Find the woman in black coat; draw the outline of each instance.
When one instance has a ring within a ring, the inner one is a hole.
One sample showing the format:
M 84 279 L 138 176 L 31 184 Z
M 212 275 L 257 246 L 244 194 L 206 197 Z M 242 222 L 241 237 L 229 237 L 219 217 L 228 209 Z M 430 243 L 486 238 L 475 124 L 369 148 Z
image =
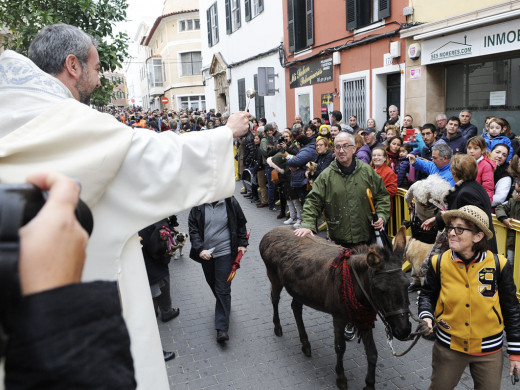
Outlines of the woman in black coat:
M 201 263 L 206 280 L 216 298 L 215 311 L 215 327 L 217 331 L 217 341 L 221 342 L 229 340 L 228 330 L 231 305 L 231 286 L 227 279 L 231 271 L 232 263 L 240 250 L 244 254 L 247 250 L 248 242 L 246 228 L 247 221 L 239 204 L 233 196 L 210 204 L 205 204 L 192 208 L 189 215 L 189 232 L 191 244 L 190 258 Z
M 489 240 L 488 247 L 493 253 L 497 253 L 497 246 L 491 214 L 491 203 L 488 195 L 480 183 L 475 180 L 478 172 L 478 165 L 473 157 L 466 154 L 457 154 L 452 157 L 451 162 L 451 172 L 456 184 L 449 192 L 446 197 L 445 202 L 448 210 L 455 210 L 467 205 L 474 205 L 485 211 L 489 219 L 489 228 L 493 233 L 493 238 Z M 429 219 L 423 223 L 422 227 L 427 231 L 435 224 L 439 231 L 444 230 L 445 224 L 440 213 L 436 217 Z M 446 246 L 443 251 L 447 249 L 447 241 Z

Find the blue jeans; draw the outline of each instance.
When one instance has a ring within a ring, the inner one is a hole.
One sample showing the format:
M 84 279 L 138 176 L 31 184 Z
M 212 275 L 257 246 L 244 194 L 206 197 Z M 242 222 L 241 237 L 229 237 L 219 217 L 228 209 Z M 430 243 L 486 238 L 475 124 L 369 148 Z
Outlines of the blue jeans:
M 231 284 L 226 282 L 231 271 L 232 259 L 230 254 L 217 257 L 215 257 L 207 261 L 203 259 L 201 263 L 204 272 L 205 278 L 213 293 L 216 299 L 215 310 L 215 329 L 222 330 L 227 332 L 229 328 L 229 322 L 231 303 Z
M 268 202 L 269 208 L 273 208 L 275 207 L 275 203 L 276 185 L 272 180 L 271 177 L 271 173 L 274 169 L 270 167 L 265 167 L 265 172 L 268 184 Z

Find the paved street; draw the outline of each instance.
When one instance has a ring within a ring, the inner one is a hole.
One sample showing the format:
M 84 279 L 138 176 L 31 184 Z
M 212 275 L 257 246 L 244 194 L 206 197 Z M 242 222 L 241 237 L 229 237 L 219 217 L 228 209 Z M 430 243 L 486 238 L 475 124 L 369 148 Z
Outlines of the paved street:
M 164 350 L 174 350 L 178 357 L 166 363 L 171 389 L 336 389 L 334 369 L 336 359 L 333 344 L 333 329 L 331 316 L 305 307 L 303 317 L 312 347 L 312 357 L 308 358 L 302 354 L 296 326 L 290 306 L 291 297 L 284 291 L 280 304 L 280 313 L 284 334 L 281 338 L 275 336 L 273 332 L 270 286 L 258 248 L 259 242 L 264 234 L 281 223 L 276 217 L 276 213 L 265 208 L 258 209 L 239 193 L 241 185 L 237 183 L 235 196 L 241 204 L 248 221 L 248 228 L 252 228 L 249 250 L 243 259 L 232 285 L 232 310 L 230 330 L 230 341 L 221 346 L 215 341 L 216 333 L 214 326 L 214 298 L 204 279 L 200 265 L 189 258 L 190 243 L 185 246 L 183 258 L 171 261 L 172 292 L 174 307 L 180 307 L 180 316 L 166 324 L 159 322 Z M 414 349 L 402 358 L 392 357 L 381 322 L 377 320 L 375 331 L 375 337 L 379 355 L 376 374 L 376 388 L 381 389 L 427 389 L 431 372 L 431 352 L 432 342 L 421 339 Z M 347 343 L 344 364 L 350 389 L 363 389 L 367 365 L 362 345 L 352 341 Z M 187 232 L 188 211 L 178 214 L 180 231 Z M 473 382 L 466 373 L 457 389 L 471 389 Z M 515 389 L 504 369 L 502 389 Z M 402 351 L 410 344 L 394 340 L 394 346 L 398 351 Z M 417 294 L 411 294 L 412 310 L 416 311 L 415 299 Z

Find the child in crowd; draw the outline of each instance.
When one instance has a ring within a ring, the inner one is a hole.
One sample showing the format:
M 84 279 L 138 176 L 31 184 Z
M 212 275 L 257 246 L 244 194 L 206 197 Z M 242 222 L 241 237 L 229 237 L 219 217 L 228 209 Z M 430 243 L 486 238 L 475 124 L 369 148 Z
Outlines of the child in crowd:
M 414 181 L 415 172 L 414 168 L 410 164 L 407 155 L 412 152 L 412 145 L 409 143 L 405 143 L 400 147 L 399 156 L 399 164 L 396 169 L 397 179 L 397 184 L 399 188 L 409 188 Z
M 497 206 L 495 210 L 495 213 L 499 221 L 503 223 L 508 229 L 512 229 L 511 219 L 520 219 L 520 183 L 517 181 L 515 184 L 515 189 L 512 196 L 506 204 L 502 204 Z M 514 258 L 515 236 L 516 236 L 515 231 L 511 230 L 507 232 L 507 258 L 511 265 L 514 266 Z
M 483 137 L 476 136 L 469 139 L 467 143 L 467 154 L 473 157 L 477 160 L 478 170 L 476 181 L 482 185 L 490 198 L 490 202 L 492 202 L 495 190 L 494 177 L 494 172 L 496 167 L 496 163 L 488 158 L 486 152 L 486 142 Z
M 508 157 L 507 162 L 512 158 L 513 154 L 513 150 L 510 138 L 505 134 L 507 130 L 506 122 L 500 118 L 494 118 L 494 117 L 489 120 L 488 127 L 488 132 L 483 135 L 488 151 L 492 150 L 496 144 L 500 144 L 501 143 L 507 145 L 510 149 Z

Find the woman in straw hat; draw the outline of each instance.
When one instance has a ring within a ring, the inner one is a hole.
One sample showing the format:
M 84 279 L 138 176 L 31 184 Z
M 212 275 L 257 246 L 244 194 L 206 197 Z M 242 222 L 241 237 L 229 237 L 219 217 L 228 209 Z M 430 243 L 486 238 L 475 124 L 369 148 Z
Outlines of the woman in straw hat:
M 430 389 L 454 389 L 468 363 L 475 389 L 500 389 L 503 360 L 502 345 L 504 328 L 506 332 L 510 365 L 510 376 L 515 368 L 520 370 L 520 311 L 517 299 L 512 267 L 503 256 L 495 254 L 488 250 L 488 240 L 494 236 L 489 228 L 488 215 L 481 209 L 473 205 L 468 205 L 454 210 L 446 211 L 442 217 L 446 225 L 450 249 L 432 259 L 429 263 L 424 285 L 419 300 L 419 316 L 427 322 L 431 334 L 433 321 L 437 323 L 436 336 L 432 354 L 432 373 Z

